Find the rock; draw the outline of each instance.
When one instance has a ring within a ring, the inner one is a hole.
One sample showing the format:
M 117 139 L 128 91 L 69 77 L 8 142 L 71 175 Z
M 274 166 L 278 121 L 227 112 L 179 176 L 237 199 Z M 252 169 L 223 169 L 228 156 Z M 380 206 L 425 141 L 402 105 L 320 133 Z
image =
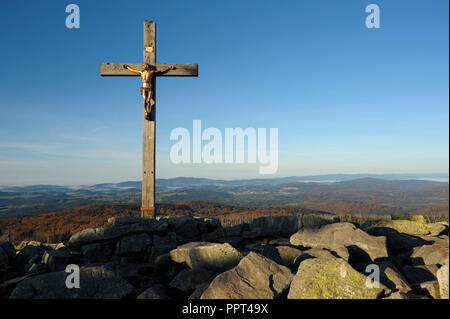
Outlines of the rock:
M 295 264 L 296 259 L 303 253 L 300 249 L 295 248 L 288 246 L 278 246 L 276 247 L 275 247 L 279 255 L 281 260 L 280 264 L 290 268 L 292 268 Z
M 449 265 L 448 263 L 439 268 L 439 269 L 436 274 L 437 279 L 439 284 L 439 294 L 441 299 L 449 299 Z
M 206 283 L 199 285 L 189 297 L 189 299 L 200 299 L 204 291 L 209 287 L 209 283 Z
M 53 272 L 55 271 L 64 270 L 66 267 L 70 262 L 70 251 L 69 251 L 63 249 L 59 250 L 47 251 L 43 254 L 42 258 L 41 263 L 47 266 L 49 270 Z
M 77 233 L 73 234 L 69 240 L 68 245 L 71 249 L 77 249 L 84 245 L 91 244 L 91 243 L 100 242 L 104 240 L 103 236 L 104 230 L 105 232 L 104 228 L 89 228 L 81 231 Z M 121 235 L 117 236 L 118 237 Z
M 279 237 L 277 238 L 269 238 L 265 240 L 265 244 L 267 244 L 277 246 L 287 246 L 291 247 L 289 237 Z
M 115 253 L 118 255 L 121 255 L 133 253 L 141 253 L 146 251 L 147 247 L 151 245 L 152 241 L 151 237 L 148 234 L 144 233 L 143 234 L 126 236 L 117 242 L 116 251 Z
M 152 264 L 154 268 L 155 274 L 160 275 L 164 273 L 170 268 L 175 265 L 175 264 L 172 260 L 169 254 L 163 254 L 158 256 L 154 259 L 154 260 Z
M 57 245 L 56 243 L 55 250 L 65 249 L 69 249 L 66 245 L 62 243 L 58 243 Z
M 406 219 L 412 221 L 417 222 L 426 223 L 426 221 L 424 217 L 425 216 L 417 215 L 410 215 L 408 219 Z
M 213 217 L 207 217 L 203 218 L 204 221 L 205 222 L 212 228 L 216 228 L 221 227 L 221 222 L 219 218 Z
M 434 244 L 432 245 L 428 245 L 414 248 L 411 258 L 413 265 L 432 265 L 434 264 L 443 265 L 449 261 L 449 249 L 438 244 Z
M 39 255 L 34 255 L 34 256 L 30 258 L 28 262 L 23 268 L 23 274 L 28 275 L 39 273 L 45 270 L 47 270 L 47 265 L 43 264 L 41 261 L 42 256 L 41 258 Z
M 294 215 L 292 216 L 277 216 L 261 217 L 253 219 L 249 225 L 249 230 L 257 237 L 286 236 L 290 236 L 296 232 L 300 227 L 301 220 L 298 216 Z
M 27 246 L 30 246 L 41 247 L 41 242 L 33 241 L 23 241 L 18 245 L 16 246 L 16 250 L 21 250 Z
M 370 235 L 377 236 L 386 236 L 386 243 L 389 255 L 396 255 L 409 251 L 415 247 L 432 244 L 434 242 L 432 241 L 400 233 L 394 229 L 382 227 L 374 227 L 366 230 Z
M 258 245 L 260 246 L 255 246 L 250 250 L 257 253 L 258 254 L 270 259 L 275 262 L 279 264 L 283 264 L 281 257 L 278 251 L 275 246 L 269 245 Z
M 280 265 L 269 259 L 254 252 L 250 252 L 246 257 L 242 259 L 236 267 L 217 276 L 203 293 L 200 299 L 271 299 L 279 297 L 288 287 L 293 277 L 292 273 L 287 267 Z
M 208 226 L 208 230 L 213 230 L 218 228 L 221 227 L 221 222 L 219 218 L 216 218 L 211 217 L 207 218 L 203 218 L 203 223 L 204 223 Z
M 198 217 L 194 217 L 194 219 L 198 222 L 197 225 L 198 228 L 201 234 L 206 233 L 214 230 L 221 226 L 221 223 L 219 219 L 217 218 L 208 218 Z
M 126 281 L 117 277 L 111 270 L 103 266 L 99 267 L 94 267 L 80 268 L 80 288 L 67 288 L 66 283 L 66 279 L 69 274 L 63 271 L 49 273 L 27 278 L 17 285 L 10 295 L 10 299 L 105 299 L 118 299 L 130 297 L 136 293 L 135 289 Z
M 183 270 L 186 269 L 186 264 L 179 264 L 172 261 L 173 265 L 169 268 L 164 271 L 163 276 L 169 280 L 169 281 L 176 277 L 178 273 L 179 273 Z
M 380 282 L 387 287 L 392 291 L 397 291 L 406 293 L 411 291 L 411 287 L 403 276 L 397 268 L 390 262 L 382 262 L 378 264 L 380 271 Z
M 156 259 L 160 256 L 169 253 L 169 252 L 177 247 L 177 236 L 174 232 L 170 232 L 165 236 L 163 237 L 156 235 L 153 236 L 153 247 L 151 247 L 151 250 L 149 260 L 151 263 L 155 263 Z
M 410 254 L 412 253 L 408 252 L 410 253 L 403 253 L 399 255 L 389 257 L 389 261 L 393 263 L 398 270 L 402 270 L 406 265 L 411 265 Z
M 139 289 L 141 288 L 145 288 L 149 286 L 149 281 L 151 277 L 153 269 L 150 264 L 142 263 L 126 263 L 122 264 L 114 265 L 114 269 L 115 273 L 118 277 L 123 278 L 135 287 Z
M 416 267 L 409 266 L 405 266 L 402 270 L 404 275 L 408 282 L 412 285 L 418 285 L 422 283 L 436 280 L 436 274 L 439 268 L 435 265 L 423 265 L 421 266 L 414 266 Z
M 294 264 L 296 268 L 305 260 L 314 258 L 327 259 L 332 259 L 339 258 L 336 253 L 333 252 L 325 249 L 319 248 L 313 248 L 306 251 L 305 251 L 295 259 Z
M 252 240 L 257 239 L 257 238 L 262 236 L 263 235 L 259 232 L 257 232 L 246 230 L 242 232 L 242 238 L 245 240 L 249 239 Z
M 58 245 L 57 243 L 41 243 L 40 246 L 41 247 L 45 250 L 48 251 L 55 250 Z
M 240 224 L 230 227 L 218 228 L 211 232 L 202 235 L 202 240 L 206 242 L 222 242 L 220 243 L 229 242 L 236 242 L 241 240 L 241 236 L 243 232 L 246 228 L 247 224 Z
M 68 253 L 69 255 L 70 253 L 70 249 L 62 243 L 60 243 L 56 245 L 55 248 L 56 251 L 64 251 Z
M 171 259 L 178 263 L 186 263 L 191 269 L 202 268 L 216 270 L 214 269 L 223 270 L 230 269 L 238 264 L 242 257 L 242 254 L 237 251 L 237 250 L 227 243 L 223 244 L 202 242 L 192 242 L 178 247 L 170 252 Z
M 433 298 L 434 299 L 440 299 L 439 282 L 436 280 L 432 280 L 434 281 L 423 282 L 417 285 L 415 288 L 422 295 L 427 295 Z
M 148 263 L 139 263 L 135 264 L 127 263 L 128 264 L 124 264 L 116 265 L 116 266 L 115 270 L 119 273 L 121 277 L 126 278 L 136 277 L 143 276 L 147 276 L 151 275 L 153 271 L 153 266 Z
M 199 286 L 203 284 L 208 283 L 214 278 L 214 274 L 212 271 L 205 269 L 199 268 L 197 269 L 184 269 L 170 282 L 169 286 L 177 289 L 183 291 L 188 291 L 196 289 Z
M 146 221 L 143 221 L 143 218 L 136 216 L 115 216 L 108 219 L 108 223 L 113 226 L 120 226 L 133 224 L 137 224 Z
M 429 225 L 425 223 L 417 221 L 403 220 L 393 220 L 389 221 L 379 221 L 370 225 L 367 229 L 363 229 L 369 232 L 369 228 L 388 228 L 393 229 L 401 233 L 414 236 L 421 235 L 428 235 L 431 233 Z
M 383 298 L 381 299 L 396 299 L 394 300 L 403 299 L 408 299 L 408 297 L 406 293 L 396 292 L 391 293 L 390 295 Z
M 169 231 L 176 233 L 179 238 L 183 238 L 185 240 L 195 240 L 200 233 L 198 225 L 203 222 L 202 220 L 196 219 L 190 216 L 182 216 L 180 217 L 168 218 L 167 221 L 169 226 L 168 227 Z
M 298 271 L 291 284 L 288 296 L 288 299 L 375 299 L 380 297 L 388 288 L 381 284 L 379 288 L 374 287 L 370 288 L 366 286 L 366 277 L 352 268 L 347 262 L 341 259 L 333 258 L 327 259 L 316 258 L 303 261 L 300 265 Z
M 32 245 L 19 246 L 22 247 L 17 253 L 14 262 L 15 266 L 20 269 L 24 269 L 22 268 L 25 267 L 32 257 L 36 256 L 40 259 L 45 252 L 45 250 L 39 246 L 38 246 L 31 244 Z
M 84 259 L 91 263 L 104 262 L 108 262 L 111 258 L 114 253 L 115 248 L 113 243 L 95 243 L 82 246 L 81 252 Z
M 10 261 L 14 258 L 16 254 L 16 250 L 13 244 L 9 242 L 2 242 L 4 243 L 0 243 L 0 249 L 2 249 L 5 254 L 6 252 L 6 254 Z
M 415 222 L 426 223 L 424 216 L 420 215 L 405 215 L 395 214 L 391 216 L 392 218 L 392 220 L 404 220 L 411 221 Z
M 153 236 L 153 242 L 155 247 L 160 248 L 165 248 L 169 250 L 174 249 L 177 247 L 177 238 L 176 233 L 172 232 L 170 232 L 165 236 L 163 237 L 156 235 Z
M 449 240 L 447 236 L 436 237 L 426 236 L 419 236 L 430 244 L 427 245 L 438 245 L 442 247 L 449 248 Z
M 405 293 L 399 292 L 395 292 L 393 293 L 392 293 L 388 296 L 382 299 L 409 299 L 407 294 Z
M 414 294 L 401 292 L 397 291 L 398 292 L 394 292 L 387 297 L 382 299 L 429 299 L 428 297 L 424 296 L 416 295 Z
M 7 253 L 0 247 L 0 271 L 6 269 L 9 263 L 9 258 Z
M 157 284 L 147 289 L 136 298 L 139 299 L 169 299 L 168 295 L 167 294 L 167 289 L 163 286 L 159 284 Z
M 335 215 L 330 213 L 305 213 L 302 215 L 301 222 L 301 227 L 306 228 L 315 228 L 323 226 L 329 224 L 339 222 L 339 218 Z
M 317 248 L 326 248 L 332 250 L 344 247 L 361 249 L 370 256 L 371 260 L 388 257 L 386 246 L 386 238 L 370 236 L 350 223 L 335 223 L 316 228 L 304 228 L 291 236 L 290 241 L 292 245 Z
M 349 249 L 348 249 L 345 247 L 337 247 L 330 251 L 333 255 L 335 255 L 340 258 L 344 259 L 345 261 L 349 262 L 350 258 L 350 256 Z
M 437 222 L 435 223 L 428 224 L 428 228 L 430 232 L 429 236 L 437 236 L 444 235 L 448 236 L 449 230 L 449 225 L 443 222 Z
M 111 226 L 103 228 L 91 228 L 85 229 L 71 236 L 71 237 L 67 244 L 70 249 L 75 250 L 80 249 L 81 246 L 93 243 L 108 241 L 129 235 L 133 235 L 145 233 L 147 234 L 162 233 L 168 228 L 168 224 L 165 220 L 157 221 L 143 217 L 139 223 L 128 224 L 117 226 Z
M 0 281 L 0 298 L 4 299 L 8 297 L 9 294 L 15 287 L 19 283 L 30 276 L 31 275 L 24 275 L 26 276 L 21 276 L 19 277 L 13 276 L 9 278 L 4 281 Z M 17 273 L 14 275 L 18 275 Z M 10 274 L 12 273 L 7 273 Z

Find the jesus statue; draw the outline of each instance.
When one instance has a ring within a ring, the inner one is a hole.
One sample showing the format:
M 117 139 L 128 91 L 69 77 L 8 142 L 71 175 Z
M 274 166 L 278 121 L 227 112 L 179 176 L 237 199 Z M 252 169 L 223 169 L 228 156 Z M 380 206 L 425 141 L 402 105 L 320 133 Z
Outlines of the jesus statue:
M 175 67 L 171 65 L 165 68 L 158 70 L 151 69 L 150 65 L 146 63 L 143 63 L 143 67 L 142 71 L 136 70 L 132 68 L 125 64 L 122 66 L 132 72 L 140 75 L 142 79 L 142 86 L 140 90 L 141 94 L 143 98 L 143 106 L 145 114 L 146 119 L 150 119 L 151 109 L 155 103 L 152 97 L 153 92 L 152 85 L 152 81 L 155 74 L 160 74 L 168 71 L 169 70 L 173 70 Z

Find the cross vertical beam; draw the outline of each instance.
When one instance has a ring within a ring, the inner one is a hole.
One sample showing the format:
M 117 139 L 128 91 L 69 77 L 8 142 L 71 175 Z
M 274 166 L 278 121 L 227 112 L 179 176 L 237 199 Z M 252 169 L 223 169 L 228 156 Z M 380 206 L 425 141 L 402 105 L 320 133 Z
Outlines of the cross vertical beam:
M 147 64 L 156 71 L 151 82 L 153 105 L 150 114 L 150 118 L 146 118 L 144 109 L 141 107 L 143 114 L 143 143 L 142 166 L 142 190 L 141 217 L 156 217 L 155 200 L 155 143 L 156 139 L 155 132 L 156 117 L 155 100 L 156 95 L 155 89 L 156 76 L 185 76 L 194 77 L 198 76 L 198 64 L 173 63 L 169 64 L 165 63 L 156 63 L 156 23 L 153 21 L 144 21 L 143 46 L 143 62 Z M 144 86 L 145 75 L 138 69 L 143 69 L 143 64 L 131 63 L 126 64 L 120 63 L 100 63 L 100 74 L 103 76 L 141 76 Z M 150 84 L 146 82 L 146 87 Z
M 155 139 L 156 99 L 156 77 L 153 77 L 152 83 L 154 104 L 150 120 L 147 120 L 144 113 L 143 116 L 143 132 L 142 177 L 141 217 L 152 217 L 149 215 L 153 214 L 153 218 L 156 218 L 155 197 Z M 156 25 L 154 21 L 144 21 L 143 44 L 143 61 L 151 66 L 156 67 Z

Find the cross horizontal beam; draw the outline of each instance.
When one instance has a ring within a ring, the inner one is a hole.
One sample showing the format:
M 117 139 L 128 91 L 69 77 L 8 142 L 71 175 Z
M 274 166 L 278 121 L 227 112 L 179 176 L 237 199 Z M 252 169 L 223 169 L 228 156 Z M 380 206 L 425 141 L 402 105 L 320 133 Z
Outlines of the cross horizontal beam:
M 169 70 L 162 74 L 157 75 L 160 76 L 198 76 L 198 64 L 168 63 L 157 63 L 156 66 L 157 70 L 162 69 L 168 66 L 172 65 L 176 68 L 173 70 Z M 103 76 L 137 76 L 136 74 L 124 68 L 125 63 L 100 63 L 100 74 Z M 134 69 L 138 70 L 142 70 L 142 63 L 127 63 L 127 65 Z

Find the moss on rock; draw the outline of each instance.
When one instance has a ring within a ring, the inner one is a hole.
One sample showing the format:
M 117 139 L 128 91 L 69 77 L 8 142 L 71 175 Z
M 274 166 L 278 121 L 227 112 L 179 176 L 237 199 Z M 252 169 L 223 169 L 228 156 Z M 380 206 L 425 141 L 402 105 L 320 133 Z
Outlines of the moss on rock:
M 288 296 L 288 299 L 375 299 L 381 296 L 384 291 L 389 291 L 384 285 L 380 284 L 379 288 L 366 286 L 366 277 L 352 268 L 348 263 L 341 259 L 327 259 L 315 258 L 303 261 L 300 265 L 298 271 L 291 284 Z

